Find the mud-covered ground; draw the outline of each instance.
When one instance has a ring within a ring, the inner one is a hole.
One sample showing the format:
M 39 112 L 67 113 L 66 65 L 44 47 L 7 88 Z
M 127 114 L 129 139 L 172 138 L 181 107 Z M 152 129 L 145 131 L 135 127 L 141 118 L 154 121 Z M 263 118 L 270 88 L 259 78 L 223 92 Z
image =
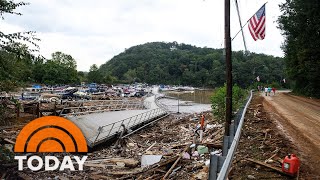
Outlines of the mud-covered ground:
M 279 112 L 270 108 L 270 103 L 266 103 L 267 99 L 259 94 L 256 94 L 253 99 L 252 103 L 250 105 L 246 115 L 245 122 L 239 144 L 231 170 L 229 177 L 231 179 L 293 179 L 269 168 L 257 164 L 249 161 L 246 159 L 252 159 L 264 162 L 274 167 L 281 168 L 281 163 L 284 157 L 288 154 L 295 154 L 301 159 L 301 166 L 299 174 L 299 179 L 320 179 L 319 171 L 314 171 L 315 159 L 312 159 L 313 155 L 307 157 L 296 141 L 287 134 L 286 135 L 283 127 L 279 126 L 279 119 L 276 119 L 274 115 Z M 276 95 L 273 99 L 281 95 Z M 316 152 L 315 155 L 319 153 L 320 152 Z

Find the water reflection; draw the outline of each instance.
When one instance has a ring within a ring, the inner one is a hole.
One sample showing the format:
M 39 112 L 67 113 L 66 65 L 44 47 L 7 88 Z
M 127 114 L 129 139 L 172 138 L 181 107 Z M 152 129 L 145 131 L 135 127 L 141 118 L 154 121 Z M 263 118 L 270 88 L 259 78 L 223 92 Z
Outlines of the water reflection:
M 196 91 L 184 92 L 177 92 L 173 91 L 169 92 L 165 92 L 165 95 L 175 97 L 185 101 L 192 101 L 196 103 L 203 104 L 211 104 L 210 98 L 213 94 L 214 90 L 194 90 Z

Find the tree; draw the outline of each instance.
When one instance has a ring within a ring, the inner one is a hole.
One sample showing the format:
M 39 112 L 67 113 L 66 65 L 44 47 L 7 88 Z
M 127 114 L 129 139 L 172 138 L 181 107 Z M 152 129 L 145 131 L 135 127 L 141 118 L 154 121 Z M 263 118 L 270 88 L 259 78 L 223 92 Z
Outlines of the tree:
M 52 53 L 52 58 L 51 60 L 56 62 L 58 64 L 63 66 L 68 69 L 76 69 L 77 67 L 75 59 L 70 55 L 66 54 L 63 53 L 58 51 L 59 52 Z
M 100 66 L 99 71 L 104 75 L 106 74 L 111 75 L 123 82 L 131 82 L 138 79 L 144 82 L 152 84 L 176 84 L 197 86 L 204 87 L 216 87 L 223 86 L 225 79 L 225 63 L 222 49 L 201 48 L 189 45 L 175 43 L 153 42 L 131 47 Z M 284 63 L 282 58 L 252 53 L 248 57 L 242 51 L 238 52 L 233 52 L 233 64 L 234 82 L 243 88 L 252 85 L 253 80 L 255 79 L 254 75 L 260 75 L 264 83 L 270 83 L 274 81 L 278 82 L 283 76 Z M 258 68 L 253 76 L 253 70 L 263 64 L 266 68 Z
M 87 80 L 87 73 L 82 71 L 78 71 L 78 77 L 80 82 L 86 82 Z
M 98 66 L 95 64 L 93 64 L 90 68 L 88 75 L 88 82 L 93 83 L 91 82 L 97 83 L 101 83 L 103 78 L 103 77 L 99 70 L 98 71 Z
M 52 59 L 45 59 L 40 57 L 36 58 L 33 62 L 32 69 L 32 73 L 34 81 L 38 83 L 51 84 L 49 85 L 62 84 L 78 84 L 80 81 L 80 77 L 76 69 L 76 62 L 72 57 L 71 55 L 65 54 L 61 52 L 56 52 L 52 54 Z
M 35 33 L 34 31 L 20 32 L 8 34 L 6 34 L 1 31 L 0 32 L 0 49 L 6 51 L 13 52 L 20 55 L 25 55 L 26 52 L 20 51 L 20 46 L 16 46 L 20 43 L 15 42 L 22 41 L 29 44 L 34 46 L 35 49 L 27 49 L 28 54 L 32 54 L 30 53 L 38 50 L 38 46 L 35 42 L 35 41 L 39 41 L 39 39 L 35 37 Z M 28 3 L 22 2 L 16 3 L 10 0 L 0 0 L 0 17 L 3 21 L 4 19 L 4 14 L 22 15 L 22 14 L 15 11 L 17 7 L 28 5 Z
M 79 83 L 79 80 L 77 70 L 76 71 L 77 65 L 75 59 L 70 55 L 60 52 L 54 52 L 56 53 L 52 53 L 52 58 L 51 60 L 59 66 L 61 67 L 57 68 L 62 70 L 58 73 L 61 73 L 63 80 L 64 83 Z
M 320 58 L 320 12 L 319 14 L 320 3 L 316 0 L 286 0 L 280 7 L 282 14 L 278 20 L 280 29 L 285 38 L 282 48 L 285 54 L 286 70 L 289 78 L 295 82 L 293 87 L 295 92 L 310 96 L 320 97 Z
M 13 89 L 22 83 L 27 82 L 32 80 L 32 62 L 35 58 L 32 54 L 33 52 L 38 50 L 38 45 L 34 42 L 40 40 L 34 36 L 34 32 L 30 31 L 26 32 L 21 32 L 6 34 L 0 30 L 0 90 L 8 91 Z M 15 3 L 12 1 L 4 0 L 0 0 L 0 14 L 1 20 L 4 20 L 4 14 L 22 15 L 14 10 L 17 9 L 15 8 L 26 5 L 28 4 L 23 2 Z M 29 46 L 25 45 L 28 44 Z

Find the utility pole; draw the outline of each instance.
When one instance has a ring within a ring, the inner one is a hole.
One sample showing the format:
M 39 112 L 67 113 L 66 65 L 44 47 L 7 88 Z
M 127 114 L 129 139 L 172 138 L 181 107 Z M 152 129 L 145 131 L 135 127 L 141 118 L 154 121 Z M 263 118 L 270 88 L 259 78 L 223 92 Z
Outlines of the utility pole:
M 226 95 L 226 110 L 225 135 L 228 136 L 229 136 L 229 130 L 231 122 L 232 108 L 232 70 L 231 51 L 231 46 L 230 27 L 230 0 L 225 0 L 225 49 L 226 69 Z

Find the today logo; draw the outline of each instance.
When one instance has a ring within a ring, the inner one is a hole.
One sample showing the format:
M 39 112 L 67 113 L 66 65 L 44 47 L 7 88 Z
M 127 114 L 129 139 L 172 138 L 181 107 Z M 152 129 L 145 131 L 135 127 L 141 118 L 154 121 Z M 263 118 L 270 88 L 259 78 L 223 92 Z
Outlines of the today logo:
M 57 153 L 70 152 L 74 153 L 81 152 L 88 152 L 86 141 L 80 129 L 74 124 L 70 121 L 64 118 L 55 116 L 47 116 L 45 117 L 37 118 L 29 123 L 22 129 L 17 138 L 14 150 L 15 153 Z M 30 170 L 36 171 L 42 169 L 45 164 L 45 170 L 56 170 L 59 168 L 60 172 L 66 169 L 75 170 L 72 160 L 71 156 L 64 156 L 64 157 L 61 163 L 58 158 L 54 156 L 45 156 L 44 160 L 39 156 L 34 155 L 28 158 L 25 156 L 15 156 L 15 159 L 18 160 L 18 170 L 20 171 L 24 170 L 23 165 L 24 160 L 27 160 L 27 165 Z M 83 165 L 88 156 L 83 156 L 82 158 L 78 156 L 72 156 L 78 165 L 78 170 L 83 170 Z

